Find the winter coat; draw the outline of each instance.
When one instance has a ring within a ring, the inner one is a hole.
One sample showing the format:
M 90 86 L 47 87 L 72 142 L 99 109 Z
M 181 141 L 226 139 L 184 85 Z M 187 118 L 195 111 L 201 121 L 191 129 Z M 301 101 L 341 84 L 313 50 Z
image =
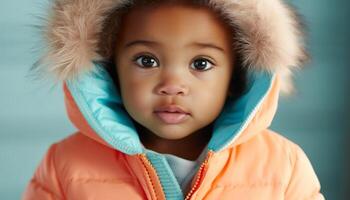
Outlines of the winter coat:
M 208 153 L 192 180 L 189 193 L 184 194 L 163 157 L 144 151 L 135 128 L 129 116 L 123 108 L 123 104 L 110 76 L 99 61 L 100 57 L 97 50 L 98 33 L 101 29 L 103 21 L 111 10 L 130 2 L 114 0 L 56 0 L 53 4 L 51 14 L 48 18 L 44 31 L 47 39 L 48 51 L 39 63 L 46 69 L 54 72 L 63 82 L 63 88 L 67 113 L 71 121 L 78 130 L 72 135 L 51 145 L 23 194 L 24 200 L 59 199 L 75 200 L 102 199 L 199 199 L 221 199 L 258 199 L 275 200 L 279 199 L 296 200 L 320 200 L 325 199 L 320 192 L 320 184 L 310 162 L 302 149 L 296 144 L 269 128 L 277 109 L 278 101 L 281 92 L 290 92 L 293 87 L 291 76 L 292 69 L 299 66 L 306 57 L 302 42 L 302 35 L 297 16 L 289 6 L 279 0 L 246 0 L 242 1 L 228 0 L 210 0 L 211 4 L 225 11 L 240 33 L 238 40 L 242 42 L 242 53 L 244 62 L 254 70 L 248 76 L 249 83 L 246 92 L 236 101 L 227 101 L 222 112 L 215 122 L 212 136 L 208 144 Z

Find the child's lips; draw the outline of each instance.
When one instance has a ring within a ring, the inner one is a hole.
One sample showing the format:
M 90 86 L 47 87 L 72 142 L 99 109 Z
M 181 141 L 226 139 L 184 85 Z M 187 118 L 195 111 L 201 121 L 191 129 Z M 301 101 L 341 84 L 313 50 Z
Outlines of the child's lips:
M 164 122 L 170 124 L 176 124 L 180 123 L 184 121 L 188 118 L 189 114 L 185 113 L 171 112 L 165 112 L 161 111 L 159 112 L 155 112 L 156 115 Z
M 177 105 L 168 105 L 162 107 L 156 108 L 154 113 L 164 122 L 170 124 L 175 124 L 180 123 L 184 121 L 189 117 L 190 113 L 186 111 L 184 109 Z

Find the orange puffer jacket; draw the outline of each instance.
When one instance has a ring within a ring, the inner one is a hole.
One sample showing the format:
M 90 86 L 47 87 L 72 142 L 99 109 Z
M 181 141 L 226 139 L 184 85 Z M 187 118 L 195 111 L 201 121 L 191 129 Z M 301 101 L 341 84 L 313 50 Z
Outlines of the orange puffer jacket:
M 262 67 L 265 71 L 255 71 L 249 74 L 247 91 L 236 101 L 228 99 L 220 116 L 215 122 L 212 137 L 207 146 L 208 152 L 191 183 L 189 193 L 183 193 L 164 157 L 144 150 L 132 121 L 123 108 L 123 104 L 111 78 L 100 62 L 95 62 L 98 58 L 96 47 L 97 34 L 100 30 L 107 11 L 130 1 L 96 0 L 55 0 L 46 31 L 50 50 L 46 56 L 51 59 L 51 71 L 55 71 L 64 81 L 63 87 L 67 112 L 70 119 L 79 131 L 52 145 L 47 152 L 23 194 L 25 200 L 63 199 L 72 200 L 105 199 L 161 199 L 222 200 L 226 199 L 307 200 L 320 200 L 325 199 L 320 192 L 320 184 L 308 158 L 300 147 L 277 133 L 268 129 L 276 112 L 280 91 L 289 91 L 293 85 L 290 78 L 291 67 L 295 66 L 305 57 L 303 48 L 300 44 L 300 35 L 295 16 L 287 5 L 278 0 L 257 1 L 253 0 L 238 1 L 222 0 L 211 0 L 212 5 L 225 7 L 232 20 L 237 26 L 245 45 L 251 45 L 243 56 L 246 62 Z M 71 79 L 70 74 L 75 74 L 88 66 L 88 73 L 81 73 L 78 79 Z M 81 37 L 71 37 L 75 30 L 79 33 Z M 265 28 L 266 24 L 272 25 L 269 30 Z M 261 42 L 269 45 L 264 49 Z M 79 20 L 72 20 L 79 15 Z M 250 34 L 253 29 L 257 34 Z M 255 43 L 257 39 L 262 41 Z M 261 38 L 253 37 L 266 36 Z

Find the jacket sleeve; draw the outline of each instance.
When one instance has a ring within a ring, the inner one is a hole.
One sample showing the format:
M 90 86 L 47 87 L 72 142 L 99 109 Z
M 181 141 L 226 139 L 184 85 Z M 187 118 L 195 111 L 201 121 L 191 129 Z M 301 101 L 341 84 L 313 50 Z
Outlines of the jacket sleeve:
M 60 185 L 59 181 L 58 181 L 56 172 L 54 159 L 56 144 L 51 145 L 46 154 L 37 168 L 32 178 L 26 188 L 22 196 L 22 200 L 59 200 L 64 199 Z
M 291 163 L 292 163 L 292 172 L 290 180 L 285 193 L 285 200 L 325 200 L 324 196 L 320 192 L 321 187 L 319 181 L 313 168 L 311 164 L 304 151 L 297 144 L 293 144 Z

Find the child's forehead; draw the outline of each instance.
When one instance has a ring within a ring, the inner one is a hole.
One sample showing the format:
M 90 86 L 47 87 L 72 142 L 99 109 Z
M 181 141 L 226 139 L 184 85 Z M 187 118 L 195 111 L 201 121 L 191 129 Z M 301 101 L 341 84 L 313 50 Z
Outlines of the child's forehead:
M 223 26 L 229 27 L 229 23 L 224 23 L 228 20 L 224 17 L 222 17 L 222 13 L 219 12 L 215 9 L 203 4 L 199 4 L 193 3 L 194 1 L 186 1 L 180 0 L 182 1 L 163 1 L 158 3 L 138 4 L 134 4 L 131 8 L 127 9 L 121 17 L 122 22 L 124 18 L 133 18 L 144 23 L 148 19 L 152 18 L 152 21 L 165 19 L 169 19 L 169 14 L 170 12 L 174 13 L 180 9 L 182 14 L 187 13 L 191 14 L 185 16 L 188 18 L 184 18 L 180 15 L 173 20 L 184 23 L 188 20 L 186 19 L 201 18 L 205 18 L 205 16 L 209 19 L 215 19 L 216 22 Z
M 233 30 L 217 16 L 215 12 L 205 7 L 194 7 L 180 4 L 176 4 L 176 6 L 166 4 L 161 6 L 153 7 L 140 7 L 132 10 L 123 17 L 120 28 L 120 36 L 125 39 L 136 38 L 142 39 L 143 38 L 149 38 L 158 39 L 166 41 L 167 39 L 176 38 L 179 40 L 186 40 L 190 39 L 199 41 L 208 41 L 223 38 L 228 39 L 232 38 Z

